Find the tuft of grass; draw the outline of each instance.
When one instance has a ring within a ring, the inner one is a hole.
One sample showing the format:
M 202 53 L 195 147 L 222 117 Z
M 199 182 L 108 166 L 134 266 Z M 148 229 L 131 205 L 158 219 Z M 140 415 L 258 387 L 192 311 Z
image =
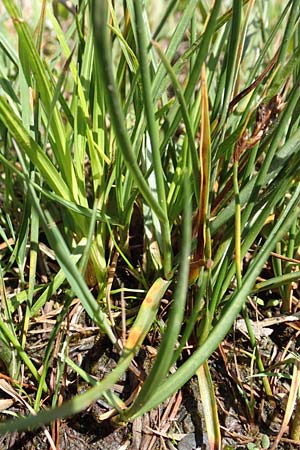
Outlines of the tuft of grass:
M 256 389 L 274 405 L 277 393 L 269 367 L 277 365 L 260 348 L 252 318 L 275 312 L 288 318 L 297 313 L 298 292 L 294 283 L 299 277 L 299 165 L 299 1 L 267 2 L 244 0 L 205 2 L 169 2 L 167 9 L 152 16 L 153 2 L 80 1 L 76 7 L 60 2 L 55 7 L 43 0 L 34 18 L 25 20 L 16 1 L 3 0 L 4 11 L 0 24 L 0 164 L 1 168 L 0 269 L 1 316 L 0 321 L 0 358 L 7 378 L 19 396 L 26 396 L 31 414 L 0 423 L 0 433 L 25 430 L 82 412 L 102 396 L 117 424 L 128 423 L 163 403 L 197 374 L 210 448 L 222 448 L 222 435 L 216 399 L 217 388 L 211 357 L 218 347 L 230 379 L 231 371 L 223 347 L 240 312 L 246 322 L 249 346 L 245 352 Z M 72 337 L 77 326 L 81 331 L 80 340 L 84 341 L 84 328 L 93 328 L 118 356 L 115 367 L 102 379 L 96 378 L 74 358 Z M 138 362 L 134 355 L 157 335 L 156 358 L 138 391 L 128 399 L 114 390 L 114 385 Z M 293 369 L 288 413 L 281 419 L 284 426 L 291 424 L 291 439 L 299 439 L 298 427 L 292 421 L 292 411 L 299 415 L 298 383 L 299 365 L 297 354 L 290 365 Z M 251 381 L 249 391 L 237 375 L 234 379 L 252 427 L 259 410 Z M 35 333 L 44 334 L 40 322 L 50 323 L 44 349 L 34 354 Z M 89 385 L 84 393 L 71 393 L 67 382 L 76 377 Z M 284 431 L 283 425 L 271 448 L 279 442 Z M 270 296 L 276 297 L 276 303 L 267 303 Z M 53 429 L 49 440 L 58 438 Z M 62 400 L 66 391 L 70 399 Z

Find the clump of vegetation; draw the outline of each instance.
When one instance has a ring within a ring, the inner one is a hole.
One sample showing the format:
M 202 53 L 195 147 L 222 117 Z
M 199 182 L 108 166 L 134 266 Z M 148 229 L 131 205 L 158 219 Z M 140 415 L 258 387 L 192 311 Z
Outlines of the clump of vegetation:
M 0 342 L 2 412 L 1 434 L 42 428 L 51 448 L 65 448 L 62 439 L 64 430 L 76 429 L 76 417 L 94 416 L 81 430 L 89 436 L 105 425 L 127 430 L 111 448 L 165 448 L 166 440 L 171 448 L 191 434 L 198 446 L 206 441 L 207 448 L 296 448 L 300 441 L 299 356 L 297 352 L 299 328 L 299 179 L 300 143 L 299 120 L 299 1 L 240 1 L 225 2 L 171 1 L 166 5 L 149 2 L 73 1 L 43 2 L 24 20 L 16 2 L 3 0 L 0 34 L 1 76 L 0 80 L 1 250 L 0 282 L 1 296 Z M 186 431 L 179 412 L 193 419 L 192 433 Z M 41 438 L 37 432 L 27 435 L 26 445 Z M 24 435 L 18 433 L 16 443 L 25 449 Z M 202 406 L 192 413 L 192 403 L 200 398 Z M 9 449 L 9 437 L 5 435 L 2 442 Z

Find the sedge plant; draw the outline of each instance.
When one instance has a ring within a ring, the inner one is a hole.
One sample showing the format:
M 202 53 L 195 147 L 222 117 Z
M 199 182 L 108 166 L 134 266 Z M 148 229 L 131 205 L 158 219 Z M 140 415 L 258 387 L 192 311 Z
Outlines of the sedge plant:
M 185 2 L 171 1 L 160 17 L 152 20 L 150 2 L 81 0 L 67 11 L 62 3 L 54 10 L 50 2 L 42 1 L 36 18 L 24 19 L 16 1 L 3 0 L 5 11 L 0 26 L 1 73 L 0 88 L 1 239 L 3 251 L 0 276 L 2 311 L 0 322 L 1 360 L 16 389 L 22 390 L 22 374 L 36 386 L 36 396 L 30 399 L 36 414 L 2 423 L 0 433 L 36 427 L 81 412 L 102 396 L 114 411 L 116 423 L 126 423 L 157 407 L 196 374 L 203 406 L 210 448 L 221 448 L 221 435 L 213 377 L 208 359 L 228 334 L 241 310 L 247 324 L 257 372 L 264 372 L 268 363 L 262 359 L 249 318 L 247 300 L 265 290 L 279 289 L 282 313 L 291 313 L 293 306 L 292 287 L 299 274 L 299 136 L 299 1 L 271 2 L 233 0 L 229 2 Z M 68 336 L 58 338 L 77 297 L 87 321 L 91 321 L 119 355 L 116 367 L 102 379 L 97 380 L 70 357 Z M 127 371 L 152 329 L 159 329 L 160 338 L 155 361 L 137 395 L 129 405 L 112 387 Z M 30 350 L 30 328 L 54 297 L 59 309 L 42 358 L 37 360 Z M 65 373 L 71 373 L 91 385 L 86 391 L 60 403 Z M 52 392 L 48 383 L 54 355 L 60 360 L 56 389 Z M 45 248 L 55 263 L 47 265 L 47 276 L 39 277 L 39 263 L 48 259 Z M 268 398 L 274 395 L 268 378 L 262 377 L 261 389 Z M 265 264 L 272 264 L 272 274 L 268 280 L 257 281 Z M 169 302 L 167 318 L 160 320 L 160 302 L 165 296 Z M 189 355 L 184 351 L 187 343 L 193 347 Z M 122 304 L 123 323 L 119 313 L 120 300 Z

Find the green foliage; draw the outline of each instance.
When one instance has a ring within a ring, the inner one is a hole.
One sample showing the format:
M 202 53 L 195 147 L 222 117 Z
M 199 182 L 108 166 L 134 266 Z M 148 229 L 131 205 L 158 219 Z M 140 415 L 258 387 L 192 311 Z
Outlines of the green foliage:
M 280 287 L 278 296 L 271 301 L 282 304 L 282 312 L 288 312 L 291 285 L 299 276 L 299 204 L 300 198 L 299 165 L 299 1 L 271 2 L 234 0 L 227 11 L 222 1 L 216 0 L 209 9 L 203 1 L 171 2 L 159 18 L 152 19 L 150 2 L 81 1 L 78 8 L 68 12 L 61 4 L 54 12 L 50 3 L 42 2 L 36 27 L 23 18 L 15 1 L 2 0 L 7 13 L 0 25 L 0 126 L 1 201 L 0 233 L 6 249 L 1 258 L 0 290 L 4 311 L 0 321 L 1 357 L 8 373 L 19 382 L 21 378 L 21 363 L 26 365 L 26 376 L 35 380 L 38 391 L 33 405 L 38 415 L 0 426 L 0 432 L 24 429 L 81 411 L 102 395 L 118 412 L 120 421 L 133 419 L 158 405 L 179 389 L 206 363 L 201 382 L 211 381 L 207 360 L 226 336 L 250 295 Z M 49 411 L 40 411 L 43 396 L 50 390 L 46 383 L 57 336 L 75 296 L 79 298 L 85 312 L 121 355 L 117 367 L 98 384 L 69 358 L 67 346 L 61 345 L 61 371 L 68 366 L 93 387 L 58 407 L 58 385 Z M 114 383 L 124 374 L 145 337 L 158 318 L 158 304 L 169 285 L 172 303 L 167 322 L 160 320 L 162 336 L 155 363 L 135 401 L 127 407 L 111 390 Z M 42 374 L 38 371 L 28 345 L 30 323 L 53 296 L 64 303 L 47 344 Z M 131 346 L 120 346 L 120 325 L 113 316 L 120 293 L 126 299 Z M 47 246 L 57 266 L 43 285 L 38 280 L 38 265 L 42 246 Z M 256 282 L 273 251 L 281 254 L 282 260 L 272 256 L 272 271 L 268 280 Z M 194 343 L 193 352 L 177 365 L 191 336 Z M 255 353 L 259 372 L 264 371 L 259 353 Z M 21 325 L 13 321 L 20 310 L 22 314 Z M 261 300 L 260 304 L 270 307 L 270 301 Z M 117 288 L 111 290 L 111 277 Z M 269 384 L 263 382 L 268 395 Z

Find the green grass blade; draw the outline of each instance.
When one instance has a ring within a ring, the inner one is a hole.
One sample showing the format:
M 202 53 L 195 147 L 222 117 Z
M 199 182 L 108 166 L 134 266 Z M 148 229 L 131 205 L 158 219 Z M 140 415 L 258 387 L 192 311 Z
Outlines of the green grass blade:
M 68 200 L 73 200 L 73 197 L 70 191 L 53 164 L 35 141 L 28 133 L 20 120 L 9 105 L 4 97 L 0 97 L 0 118 L 3 123 L 8 129 L 18 144 L 21 150 L 27 155 L 34 165 L 40 172 L 45 180 L 57 194 Z
M 190 188 L 186 178 L 184 184 L 185 191 L 184 214 L 184 219 L 181 260 L 179 277 L 178 282 L 174 296 L 174 301 L 169 316 L 168 321 L 156 360 L 153 367 L 132 407 L 122 414 L 122 418 L 130 419 L 153 394 L 157 391 L 157 387 L 168 373 L 174 356 L 175 345 L 179 335 L 185 311 L 186 299 L 188 287 L 189 267 L 188 263 L 191 251 L 191 243 L 192 239 L 191 232 L 191 217 Z
M 96 61 L 98 65 L 106 91 L 108 106 L 111 114 L 111 118 L 120 150 L 122 153 L 127 166 L 142 194 L 148 203 L 160 220 L 165 220 L 165 215 L 163 210 L 153 196 L 145 180 L 143 175 L 138 166 L 126 128 L 125 121 L 117 88 L 114 77 L 112 65 L 110 37 L 107 30 L 107 7 L 106 2 L 102 2 L 98 3 L 94 0 L 92 3 L 92 12 L 95 42 L 95 51 Z
M 18 430 L 25 430 L 33 427 L 37 427 L 57 419 L 67 417 L 83 411 L 90 405 L 102 396 L 104 392 L 112 388 L 113 384 L 119 379 L 128 367 L 153 322 L 161 299 L 170 283 L 162 279 L 157 279 L 146 296 L 128 338 L 121 358 L 116 368 L 103 380 L 83 394 L 76 396 L 59 407 L 46 411 L 41 411 L 35 416 L 29 416 L 26 418 L 20 418 L 0 425 L 0 434 Z
M 139 54 L 139 59 L 141 76 L 143 91 L 143 97 L 145 113 L 147 121 L 151 145 L 151 153 L 156 182 L 157 199 L 160 206 L 164 212 L 164 218 L 160 220 L 162 240 L 162 251 L 164 262 L 164 267 L 165 275 L 166 277 L 172 268 L 170 228 L 167 212 L 167 206 L 165 188 L 164 177 L 159 146 L 159 133 L 158 124 L 155 118 L 152 89 L 152 84 L 151 80 L 148 60 L 146 35 L 144 27 L 143 11 L 141 2 L 134 2 L 135 15 L 137 35 Z
M 206 340 L 184 364 L 179 368 L 175 374 L 168 377 L 167 380 L 160 384 L 160 388 L 153 395 L 139 410 L 136 414 L 131 417 L 132 420 L 160 404 L 177 390 L 193 376 L 200 365 L 205 362 L 228 332 L 250 293 L 255 281 L 274 246 L 276 241 L 280 240 L 291 224 L 300 213 L 300 209 L 298 205 L 300 201 L 300 186 L 298 186 L 290 202 L 270 234 L 267 240 L 258 254 L 254 259 L 248 271 L 243 280 L 243 285 L 240 291 L 236 292 L 231 299 L 230 303 L 222 313 L 220 319 L 208 336 Z
M 2 0 L 8 12 L 13 19 L 14 25 L 19 37 L 19 47 L 22 49 L 24 66 L 23 68 L 28 84 L 28 88 L 31 84 L 29 71 L 33 73 L 35 78 L 37 88 L 47 114 L 50 112 L 53 93 L 53 88 L 47 76 L 47 72 L 38 52 L 36 47 L 28 25 L 22 18 L 13 0 Z M 55 143 L 53 149 L 63 175 L 64 180 L 69 188 L 73 188 L 76 195 L 76 184 L 75 175 L 71 161 L 71 154 L 66 146 L 64 128 L 56 107 L 53 113 L 53 118 L 51 122 L 51 133 Z

